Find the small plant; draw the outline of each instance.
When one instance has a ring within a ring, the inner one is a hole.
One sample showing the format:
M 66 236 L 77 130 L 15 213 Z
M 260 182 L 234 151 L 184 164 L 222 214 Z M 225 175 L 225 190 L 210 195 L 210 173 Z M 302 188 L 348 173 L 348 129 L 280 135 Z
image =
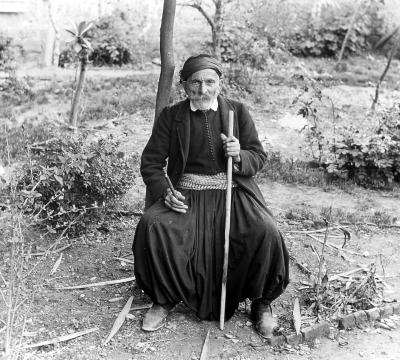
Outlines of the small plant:
M 111 136 L 94 141 L 90 141 L 85 135 L 75 137 L 57 138 L 41 149 L 32 149 L 32 160 L 23 167 L 17 185 L 19 192 L 21 206 L 25 209 L 25 213 L 32 217 L 37 223 L 46 225 L 49 231 L 58 231 L 69 227 L 68 233 L 76 233 L 83 232 L 89 222 L 101 214 L 99 210 L 104 208 L 106 202 L 125 192 L 132 184 L 138 173 L 138 160 L 135 156 L 126 158 L 124 154 L 118 150 L 119 143 Z
M 80 64 L 80 71 L 78 81 L 74 95 L 71 107 L 70 118 L 70 124 L 76 128 L 77 124 L 78 111 L 80 99 L 82 93 L 85 80 L 87 66 L 89 58 L 89 54 L 92 48 L 90 43 L 89 32 L 90 28 L 93 26 L 93 22 L 85 23 L 87 22 L 81 22 L 77 27 L 74 23 L 74 30 L 65 30 L 72 35 L 73 50 L 74 49 L 78 55 L 79 60 Z

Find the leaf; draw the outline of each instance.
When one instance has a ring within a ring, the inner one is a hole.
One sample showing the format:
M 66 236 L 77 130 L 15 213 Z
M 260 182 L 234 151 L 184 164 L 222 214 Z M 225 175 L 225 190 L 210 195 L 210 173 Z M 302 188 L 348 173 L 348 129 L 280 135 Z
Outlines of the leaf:
M 208 355 L 209 353 L 209 336 L 210 330 L 208 330 L 207 333 L 206 337 L 204 341 L 200 358 L 200 360 L 206 360 L 210 357 Z
M 54 177 L 58 183 L 62 186 L 64 185 L 63 179 L 62 177 L 55 174 L 54 173 Z
M 118 331 L 123 324 L 126 318 L 126 317 L 130 310 L 133 299 L 132 295 L 128 300 L 124 307 L 121 311 L 114 323 L 109 335 L 108 336 L 102 345 L 106 345 Z
M 294 325 L 296 332 L 297 335 L 301 334 L 300 333 L 302 319 L 301 318 L 300 308 L 299 304 L 299 300 L 300 299 L 296 298 L 295 299 L 293 310 L 293 313 Z
M 57 270 L 59 266 L 61 263 L 63 257 L 63 253 L 61 253 L 59 257 L 55 263 L 51 271 L 50 270 L 50 275 L 54 274 Z
M 90 30 L 90 29 L 93 25 L 94 23 L 93 22 L 89 22 L 86 26 L 81 32 L 81 36 L 84 36 L 87 31 Z

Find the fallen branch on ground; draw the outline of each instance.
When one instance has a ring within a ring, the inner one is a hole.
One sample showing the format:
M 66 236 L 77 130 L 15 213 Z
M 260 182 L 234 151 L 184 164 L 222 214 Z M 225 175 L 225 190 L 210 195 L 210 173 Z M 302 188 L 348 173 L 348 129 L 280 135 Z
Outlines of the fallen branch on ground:
M 341 251 L 349 253 L 353 255 L 356 255 L 364 257 L 364 255 L 354 251 L 346 249 L 344 249 L 334 244 L 326 242 L 326 246 L 328 246 L 335 249 L 339 251 Z M 321 240 L 309 233 L 306 233 L 306 235 L 315 240 L 321 243 L 322 244 L 324 244 L 324 241 Z
M 61 336 L 45 341 L 40 342 L 33 344 L 23 346 L 22 349 L 39 347 L 44 346 L 51 345 L 62 342 L 68 341 L 75 338 L 94 332 L 99 330 L 100 329 L 96 327 L 94 328 L 88 329 L 83 331 Z
M 114 257 L 114 259 L 128 263 L 134 264 L 134 261 L 132 260 L 127 259 L 118 257 Z
M 128 282 L 134 281 L 136 277 L 131 277 L 127 278 L 121 279 L 106 281 L 89 284 L 86 284 L 73 286 L 59 287 L 55 287 L 56 290 L 63 290 L 78 289 L 89 288 L 93 287 L 110 285 Z
M 107 213 L 112 214 L 116 214 L 124 216 L 142 216 L 143 214 L 143 212 L 142 211 L 138 211 L 120 210 L 107 210 Z
M 134 306 L 136 307 L 131 307 L 130 311 L 134 311 L 143 310 L 151 308 L 152 304 L 143 304 L 145 305 Z
M 311 275 L 312 273 L 313 272 L 299 262 L 293 255 L 289 255 L 290 259 L 293 260 L 300 269 L 302 271 L 308 275 Z
M 42 256 L 46 255 L 55 254 L 60 252 L 72 246 L 72 244 L 68 244 L 63 247 L 57 249 L 53 251 L 47 251 L 39 253 L 30 253 L 29 256 Z

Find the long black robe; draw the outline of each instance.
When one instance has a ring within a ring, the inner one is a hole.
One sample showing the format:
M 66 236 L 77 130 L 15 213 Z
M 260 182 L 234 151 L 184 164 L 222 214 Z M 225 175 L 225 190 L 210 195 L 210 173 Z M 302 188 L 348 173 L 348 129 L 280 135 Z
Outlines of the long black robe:
M 138 224 L 133 245 L 135 260 L 135 273 L 138 285 L 149 295 L 153 302 L 161 304 L 183 302 L 195 311 L 201 319 L 215 320 L 219 318 L 224 239 L 225 209 L 225 190 L 180 190 L 184 195 L 188 210 L 186 214 L 177 213 L 166 208 L 161 198 L 147 210 Z M 232 197 L 229 262 L 227 286 L 226 320 L 232 316 L 239 302 L 247 298 L 254 299 L 262 297 L 271 302 L 283 292 L 288 282 L 288 256 L 283 239 L 270 212 L 260 200 L 240 187 L 233 188 Z M 190 141 L 185 169 L 187 173 L 215 174 L 226 169 L 226 164 L 219 135 L 223 130 L 223 113 L 219 112 L 190 113 Z M 146 159 L 146 148 L 142 160 Z

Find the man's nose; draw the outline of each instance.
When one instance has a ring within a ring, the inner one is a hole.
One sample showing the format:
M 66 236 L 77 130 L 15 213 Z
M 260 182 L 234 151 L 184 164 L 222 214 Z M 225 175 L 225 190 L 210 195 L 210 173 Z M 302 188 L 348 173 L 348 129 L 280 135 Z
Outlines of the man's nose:
M 205 93 L 206 89 L 205 82 L 203 81 L 201 81 L 199 85 L 199 91 L 201 94 Z

